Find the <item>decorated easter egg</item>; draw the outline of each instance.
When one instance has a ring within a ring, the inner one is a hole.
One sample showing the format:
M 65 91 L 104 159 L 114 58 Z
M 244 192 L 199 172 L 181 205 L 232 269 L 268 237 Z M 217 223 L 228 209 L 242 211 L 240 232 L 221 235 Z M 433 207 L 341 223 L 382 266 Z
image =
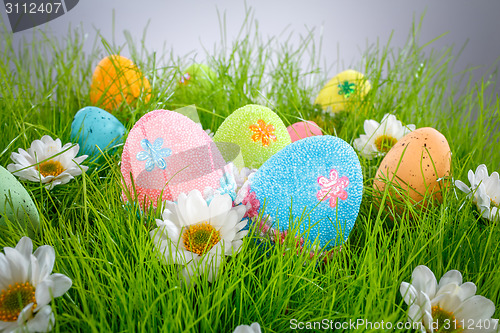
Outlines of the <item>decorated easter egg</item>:
M 194 85 L 202 87 L 202 86 L 207 87 L 215 81 L 217 77 L 216 73 L 212 69 L 206 65 L 202 64 L 195 64 L 197 63 L 191 65 L 183 71 L 179 81 L 179 86 L 192 86 Z
M 90 89 L 90 100 L 93 105 L 100 106 L 106 110 L 111 112 L 119 107 L 124 103 L 133 105 L 140 96 L 144 93 L 144 101 L 148 102 L 151 96 L 151 88 L 148 80 L 131 60 L 125 57 L 118 55 L 111 55 L 101 60 L 96 67 L 93 74 Z
M 228 179 L 227 174 L 231 172 L 231 166 L 226 163 L 214 142 L 200 126 L 187 117 L 179 113 L 166 110 L 154 110 L 142 116 L 129 133 L 123 149 L 121 169 L 124 182 L 124 190 L 122 196 L 125 202 L 136 199 L 143 208 L 154 206 L 166 200 L 176 201 L 180 193 L 188 193 L 192 190 L 196 189 L 203 193 L 206 188 L 211 188 L 216 192 L 234 194 L 235 184 Z
M 305 121 L 303 122 L 298 122 L 287 127 L 288 132 L 290 136 L 292 142 L 294 142 L 307 137 L 313 136 L 322 135 L 322 131 L 316 123 L 312 121 Z
M 426 206 L 428 198 L 433 198 L 438 201 L 442 201 L 442 191 L 447 185 L 447 179 L 450 174 L 451 160 L 451 153 L 449 145 L 445 137 L 439 132 L 432 128 L 419 128 L 400 139 L 389 151 L 382 161 L 377 171 L 374 182 L 374 189 L 383 193 L 388 185 L 390 200 L 386 201 L 389 206 L 394 201 L 399 202 L 409 197 L 411 203 Z
M 278 152 L 263 164 L 254 175 L 250 183 L 247 198 L 243 202 L 250 205 L 260 213 L 267 214 L 271 217 L 275 227 L 284 230 L 294 229 L 293 223 L 299 223 L 300 232 L 305 234 L 311 244 L 318 238 L 320 247 L 340 245 L 346 240 L 356 220 L 361 202 L 363 189 L 363 177 L 360 163 L 356 154 L 351 146 L 343 140 L 333 136 L 324 135 L 305 138 L 289 145 Z
M 335 113 L 346 109 L 346 104 L 354 97 L 360 98 L 366 95 L 371 88 L 370 82 L 366 79 L 362 73 L 352 70 L 346 70 L 333 77 L 321 90 L 315 101 L 315 104 L 319 104 L 325 110 Z
M 123 137 L 125 133 L 125 128 L 120 121 L 108 112 L 99 108 L 90 106 L 91 107 L 84 107 L 75 114 L 71 127 L 71 142 L 78 142 L 80 149 L 80 154 L 85 154 L 94 157 L 99 156 L 102 150 L 104 152 L 123 141 Z
M 8 223 L 17 223 L 31 235 L 33 235 L 39 229 L 40 221 L 38 212 L 34 203 L 27 191 L 17 179 L 6 169 L 0 166 L 0 226 L 4 226 Z
M 214 141 L 219 142 L 230 142 L 240 146 L 244 165 L 236 165 L 239 167 L 259 168 L 266 160 L 292 142 L 286 127 L 280 117 L 270 109 L 266 107 L 258 105 L 247 105 L 238 109 L 228 116 L 216 132 L 214 137 Z

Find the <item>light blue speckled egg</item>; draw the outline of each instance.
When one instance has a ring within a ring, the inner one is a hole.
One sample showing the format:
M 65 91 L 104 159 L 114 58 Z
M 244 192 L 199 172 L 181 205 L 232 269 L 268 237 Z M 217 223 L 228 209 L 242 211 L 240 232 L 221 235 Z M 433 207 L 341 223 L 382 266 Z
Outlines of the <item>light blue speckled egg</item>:
M 91 107 L 84 107 L 75 114 L 71 127 L 71 142 L 77 142 L 80 146 L 80 154 L 85 154 L 91 157 L 98 157 L 100 153 L 99 149 L 104 152 L 119 143 L 123 142 L 123 137 L 125 133 L 125 128 L 121 122 L 108 112 L 97 107 L 89 106 Z
M 6 169 L 0 166 L 0 226 L 4 226 L 8 223 L 17 223 L 28 232 L 32 237 L 39 228 L 40 221 L 38 212 L 34 203 L 27 191 L 19 181 Z
M 321 247 L 328 247 L 341 245 L 347 238 L 357 218 L 362 198 L 363 186 L 363 178 L 359 159 L 351 146 L 343 140 L 333 136 L 316 136 L 306 138 L 295 142 L 287 146 L 267 160 L 254 175 L 250 189 L 255 195 L 260 204 L 259 212 L 263 210 L 273 218 L 274 227 L 284 230 L 293 229 L 292 223 L 298 223 L 306 241 L 314 242 L 318 240 Z

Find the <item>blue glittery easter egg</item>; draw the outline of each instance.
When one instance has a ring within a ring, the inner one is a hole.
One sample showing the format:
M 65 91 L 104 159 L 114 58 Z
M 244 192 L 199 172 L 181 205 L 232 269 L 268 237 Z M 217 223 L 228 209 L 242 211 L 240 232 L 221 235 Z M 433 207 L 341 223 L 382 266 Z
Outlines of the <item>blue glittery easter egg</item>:
M 71 141 L 78 142 L 80 149 L 80 154 L 85 154 L 91 157 L 97 157 L 101 154 L 99 149 L 104 152 L 119 143 L 123 142 L 123 137 L 125 133 L 125 128 L 121 122 L 108 112 L 97 107 L 84 107 L 75 114 L 71 127 Z
M 250 194 L 255 193 L 255 197 L 259 205 L 259 212 L 270 215 L 273 219 L 274 227 L 283 230 L 297 228 L 294 223 L 297 223 L 306 240 L 312 243 L 318 240 L 321 247 L 328 247 L 341 245 L 347 238 L 357 218 L 362 198 L 363 186 L 363 178 L 360 163 L 356 154 L 351 146 L 341 139 L 331 136 L 314 136 L 297 141 L 287 146 L 267 160 L 255 174 L 250 185 Z

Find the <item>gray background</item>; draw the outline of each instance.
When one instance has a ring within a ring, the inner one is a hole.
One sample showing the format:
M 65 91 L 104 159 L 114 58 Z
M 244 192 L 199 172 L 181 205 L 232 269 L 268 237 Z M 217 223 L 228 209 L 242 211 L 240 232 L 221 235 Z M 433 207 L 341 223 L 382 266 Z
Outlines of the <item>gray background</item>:
M 314 28 L 317 42 L 322 37 L 322 60 L 323 68 L 330 76 L 359 63 L 367 46 L 379 42 L 385 45 L 393 32 L 391 45 L 396 48 L 404 46 L 414 20 L 418 22 L 425 12 L 420 40 L 423 44 L 444 33 L 448 34 L 432 44 L 432 48 L 438 49 L 454 45 L 456 53 L 468 41 L 467 45 L 457 64 L 457 72 L 474 66 L 474 79 L 498 67 L 497 59 L 500 55 L 500 1 L 494 0 L 469 1 L 459 0 L 441 0 L 397 1 L 393 0 L 335 1 L 310 0 L 306 1 L 258 0 L 248 2 L 229 0 L 196 1 L 124 0 L 82 0 L 72 11 L 40 27 L 55 37 L 62 37 L 68 34 L 68 28 L 82 26 L 88 37 L 85 48 L 89 51 L 98 30 L 106 39 L 111 39 L 113 34 L 113 12 L 115 18 L 114 29 L 115 41 L 119 44 L 124 42 L 123 30 L 129 30 L 136 41 L 140 40 L 148 21 L 150 21 L 146 40 L 147 50 L 162 52 L 164 44 L 178 56 L 188 55 L 198 61 L 203 61 L 205 48 L 211 51 L 215 45 L 220 46 L 221 35 L 220 19 L 225 16 L 227 41 L 231 42 L 236 38 L 247 12 L 245 6 L 251 8 L 263 37 L 274 36 L 284 41 L 293 32 L 292 43 L 300 43 L 299 37 Z M 29 41 L 33 36 L 33 29 L 14 34 L 16 41 L 21 44 L 24 37 Z M 5 12 L 0 4 L 3 20 L 7 22 Z

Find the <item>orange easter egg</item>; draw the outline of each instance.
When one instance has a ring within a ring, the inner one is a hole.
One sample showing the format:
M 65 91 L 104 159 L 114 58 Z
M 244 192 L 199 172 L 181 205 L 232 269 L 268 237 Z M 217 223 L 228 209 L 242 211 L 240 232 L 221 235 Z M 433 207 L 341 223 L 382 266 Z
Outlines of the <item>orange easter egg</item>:
M 131 60 L 125 57 L 118 55 L 111 55 L 101 60 L 94 71 L 90 88 L 90 99 L 92 104 L 100 107 L 110 112 L 120 107 L 124 103 L 131 105 L 144 93 L 144 101 L 148 102 L 151 96 L 151 87 L 148 80 Z
M 427 127 L 418 129 L 406 135 L 395 144 L 383 159 L 374 179 L 374 189 L 383 193 L 388 185 L 390 200 L 385 203 L 387 207 L 396 208 L 396 212 L 401 212 L 405 205 L 402 203 L 406 197 L 413 204 L 421 208 L 427 207 L 429 199 L 433 199 L 437 202 L 442 202 L 442 191 L 448 187 L 448 179 L 451 173 L 451 151 L 448 143 L 444 135 L 432 128 Z M 391 200 L 401 204 L 397 207 L 392 207 Z

